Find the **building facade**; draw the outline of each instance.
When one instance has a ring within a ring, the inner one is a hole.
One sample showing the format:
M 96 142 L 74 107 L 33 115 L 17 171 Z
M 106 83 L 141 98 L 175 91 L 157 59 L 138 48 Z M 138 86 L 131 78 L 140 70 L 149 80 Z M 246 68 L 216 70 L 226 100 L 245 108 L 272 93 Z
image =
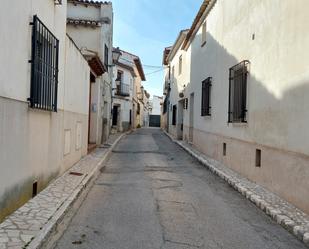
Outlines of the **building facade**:
M 121 55 L 119 59 L 115 64 L 113 75 L 114 75 L 113 84 L 113 109 L 112 114 L 113 118 L 112 120 L 113 130 L 121 132 L 136 128 L 139 126 L 144 126 L 145 121 L 144 119 L 144 115 L 147 111 L 147 105 L 149 94 L 144 89 L 141 82 L 146 80 L 140 58 L 126 51 L 121 50 Z
M 37 0 L 17 1 L 6 0 L 1 3 L 0 16 L 0 29 L 4 35 L 0 37 L 0 44 L 3 50 L 0 59 L 0 161 L 1 172 L 0 179 L 0 221 L 40 191 L 45 188 L 50 181 L 65 171 L 87 154 L 89 73 L 89 65 L 70 37 L 66 36 L 66 1 L 59 2 L 54 0 L 42 1 Z
M 278 2 L 269 0 L 255 1 L 205 0 L 202 5 L 191 27 L 184 38 L 178 38 L 166 61 L 167 67 L 175 68 L 175 76 L 171 76 L 169 107 L 170 112 L 168 128 L 170 133 L 179 138 L 192 142 L 199 150 L 280 196 L 309 214 L 309 134 L 306 129 L 309 117 L 306 113 L 309 105 L 308 94 L 309 70 L 305 59 L 309 54 L 309 35 L 305 32 L 309 18 L 305 10 L 309 5 L 305 0 L 294 3 L 286 0 Z M 182 62 L 182 72 L 187 72 L 180 79 L 179 71 Z
M 109 136 L 111 125 L 112 97 L 112 84 L 113 72 L 112 68 L 113 36 L 113 10 L 111 2 L 74 0 L 68 0 L 67 23 L 67 32 L 73 39 L 82 52 L 91 67 L 90 101 L 89 132 L 89 149 L 90 149 L 105 142 Z

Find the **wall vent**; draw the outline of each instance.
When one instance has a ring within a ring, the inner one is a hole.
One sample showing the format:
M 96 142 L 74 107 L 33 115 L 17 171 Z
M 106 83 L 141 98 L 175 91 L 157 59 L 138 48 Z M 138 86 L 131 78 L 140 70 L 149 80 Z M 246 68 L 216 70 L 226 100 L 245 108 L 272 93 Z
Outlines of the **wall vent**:
M 256 155 L 255 166 L 257 167 L 261 167 L 261 150 L 260 149 L 256 149 Z
M 32 191 L 32 198 L 36 196 L 38 192 L 37 191 L 38 184 L 36 180 L 33 184 Z

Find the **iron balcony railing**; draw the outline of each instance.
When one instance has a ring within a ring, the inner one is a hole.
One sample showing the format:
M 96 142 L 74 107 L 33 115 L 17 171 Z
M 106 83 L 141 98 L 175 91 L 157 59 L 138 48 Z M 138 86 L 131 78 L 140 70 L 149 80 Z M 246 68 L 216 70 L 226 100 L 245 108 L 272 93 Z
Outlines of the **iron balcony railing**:
M 119 96 L 130 96 L 130 85 L 126 84 L 119 82 L 121 83 L 118 83 L 116 88 L 116 92 L 115 94 Z

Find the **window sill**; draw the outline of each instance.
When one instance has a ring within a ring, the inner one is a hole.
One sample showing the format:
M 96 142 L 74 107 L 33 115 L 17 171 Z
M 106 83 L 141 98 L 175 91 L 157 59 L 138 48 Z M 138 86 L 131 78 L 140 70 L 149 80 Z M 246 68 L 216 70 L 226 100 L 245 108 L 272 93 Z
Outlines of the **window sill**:
M 248 126 L 248 122 L 228 122 L 228 126 L 231 125 L 234 127 L 247 127 Z

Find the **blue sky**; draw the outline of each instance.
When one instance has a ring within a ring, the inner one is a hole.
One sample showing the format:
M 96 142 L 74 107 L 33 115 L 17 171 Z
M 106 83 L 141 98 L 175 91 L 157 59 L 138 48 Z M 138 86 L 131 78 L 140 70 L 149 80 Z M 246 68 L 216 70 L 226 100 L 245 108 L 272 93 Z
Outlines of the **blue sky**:
M 197 12 L 203 0 L 112 0 L 114 12 L 114 46 L 118 46 L 122 49 L 137 55 L 141 58 L 143 64 L 150 65 L 161 66 L 162 62 L 162 56 L 164 48 L 173 44 L 180 30 L 190 27 Z M 159 69 L 144 67 L 147 80 L 144 84 L 146 90 L 153 95 L 162 95 L 163 75 L 163 71 L 157 73 L 149 74 Z

